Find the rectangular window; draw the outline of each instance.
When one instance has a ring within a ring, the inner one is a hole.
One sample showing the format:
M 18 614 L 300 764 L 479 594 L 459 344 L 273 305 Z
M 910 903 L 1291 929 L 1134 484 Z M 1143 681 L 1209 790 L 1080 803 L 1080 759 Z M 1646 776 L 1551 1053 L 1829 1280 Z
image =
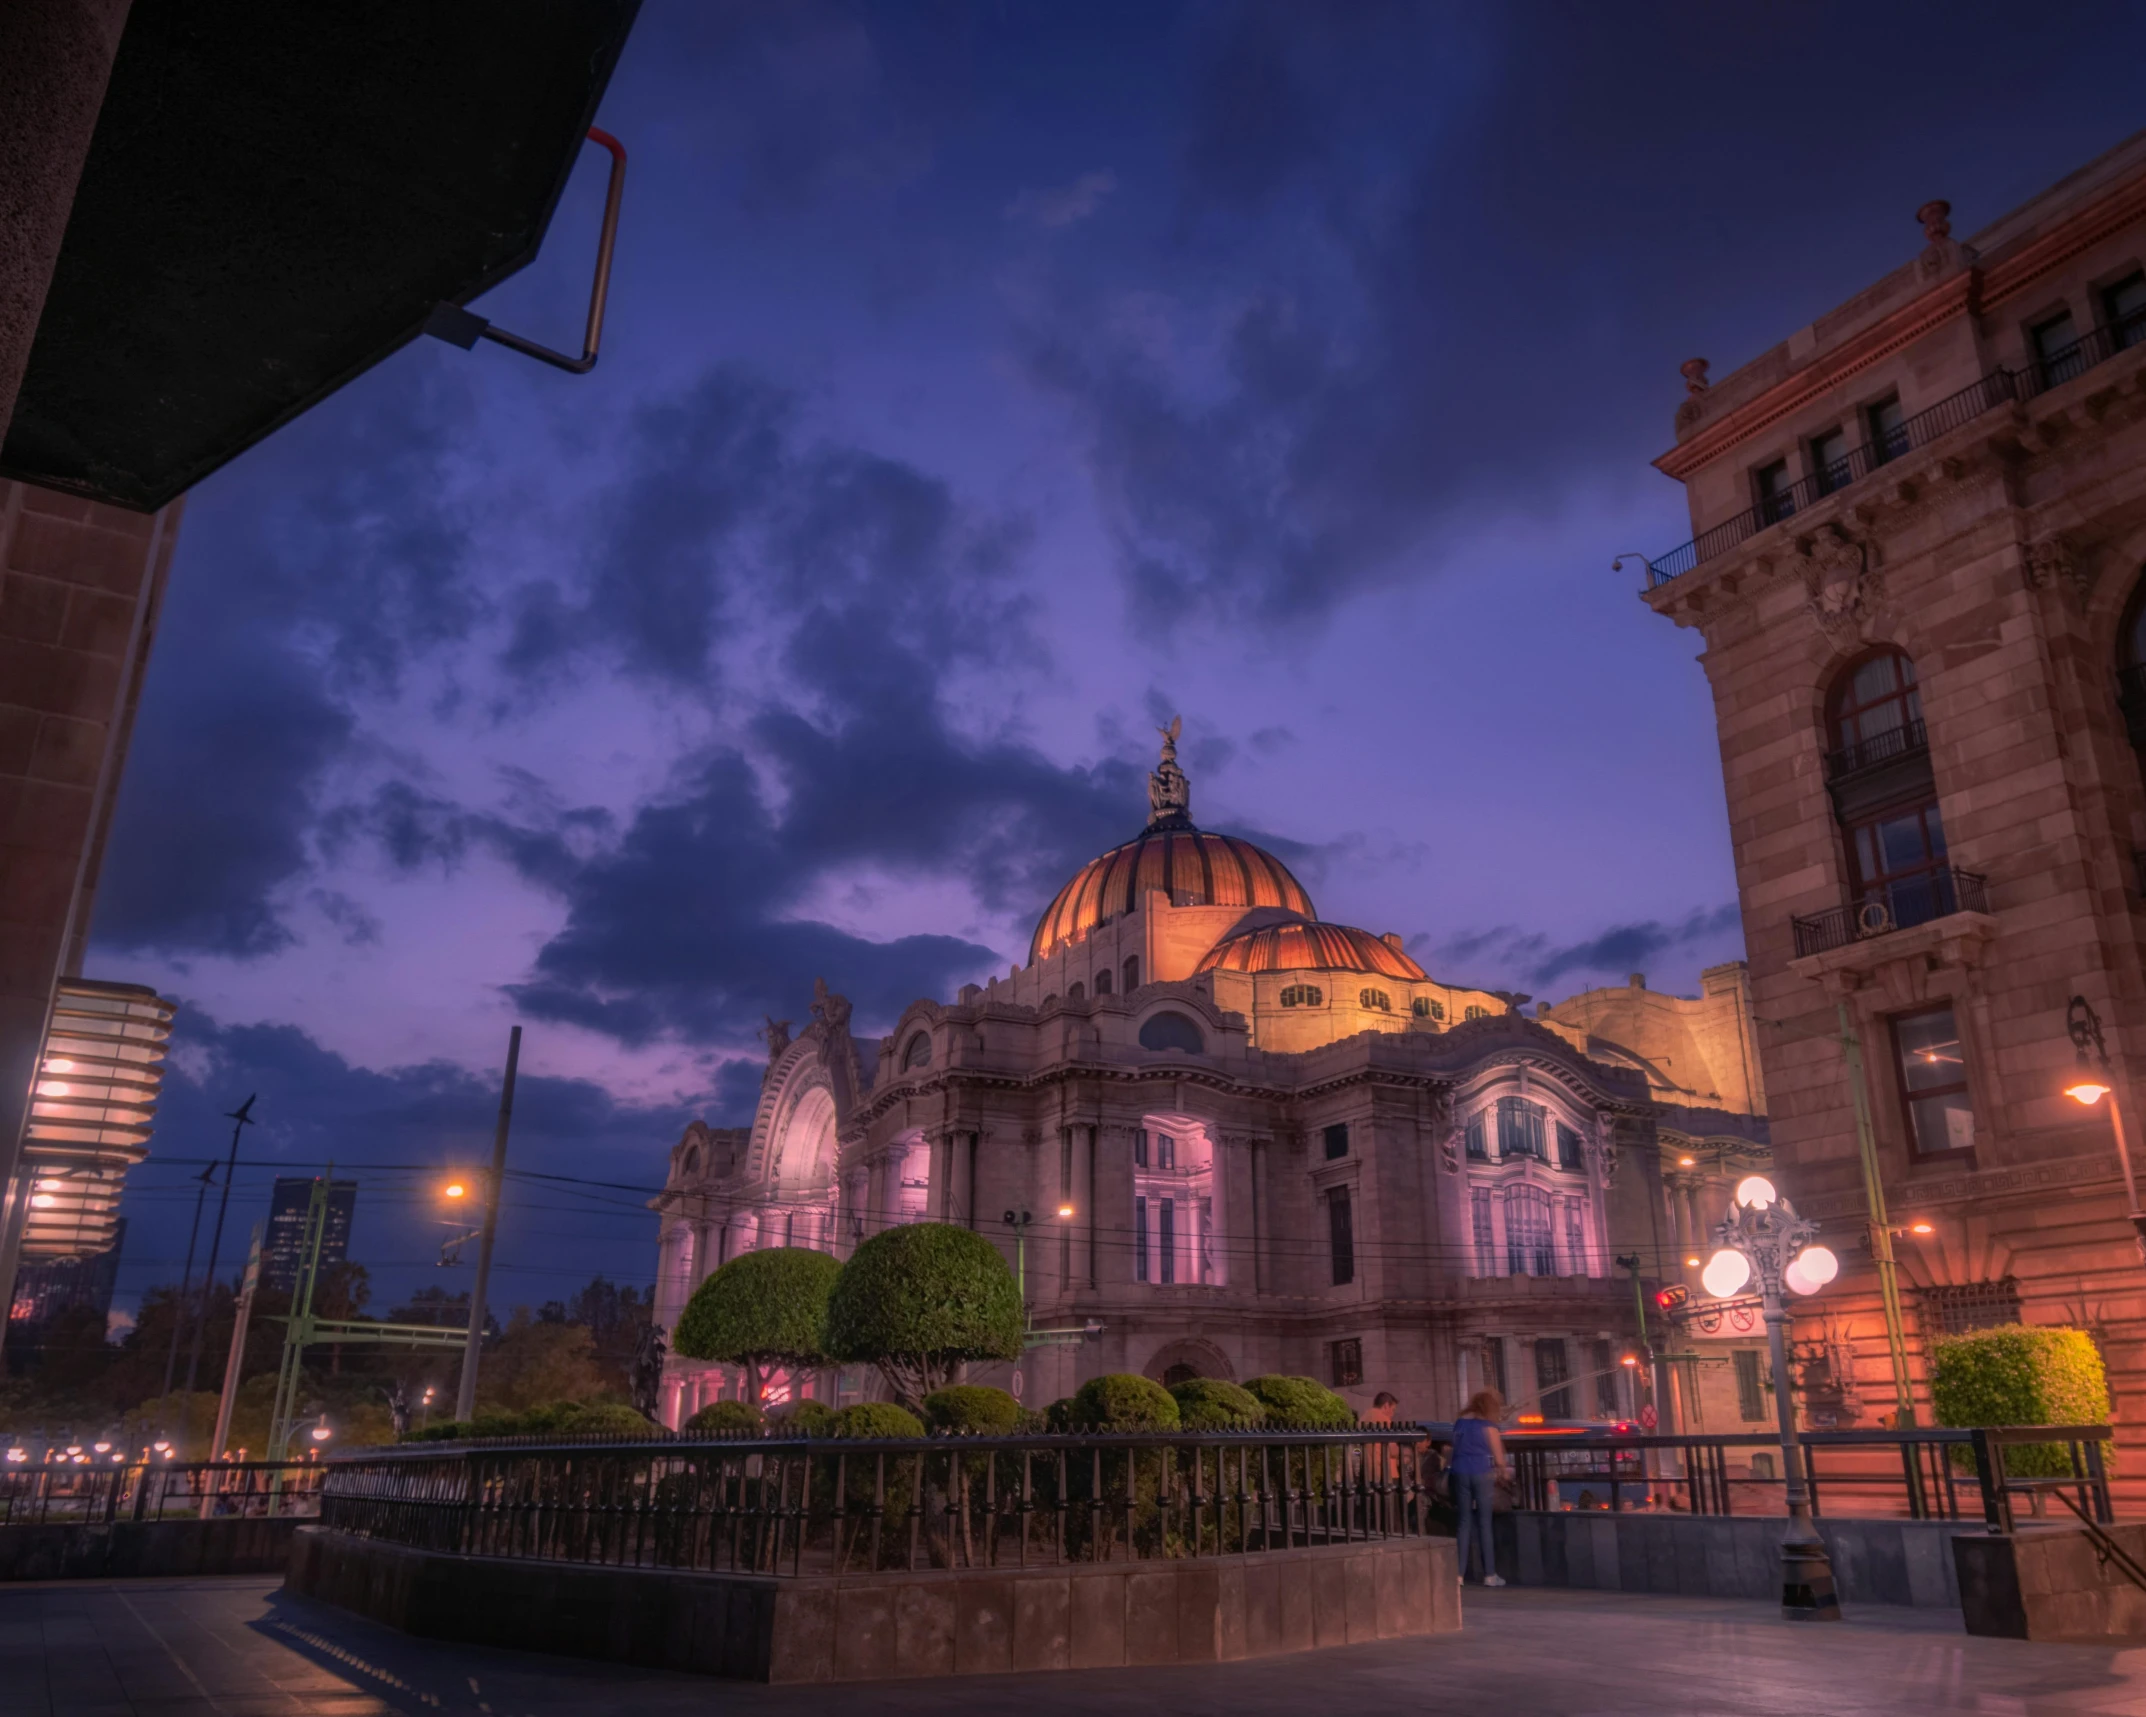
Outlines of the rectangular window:
M 2033 354 L 2045 387 L 2052 387 L 2069 380 L 2083 371 L 2086 363 L 2084 348 L 2080 345 L 2072 316 L 2067 310 L 2038 323 L 2030 331 Z
M 1330 1161 L 1345 1157 L 1349 1150 L 1349 1129 L 1346 1122 L 1325 1127 L 1323 1138 L 1325 1159 Z
M 1975 1141 L 1975 1120 L 1968 1088 L 1964 1054 L 1951 1007 L 1942 1007 L 1897 1017 L 1892 1021 L 1908 1132 L 1918 1153 L 1928 1155 L 1972 1149 Z
M 1768 1418 L 1763 1386 L 1762 1355 L 1755 1350 L 1741 1349 L 1732 1353 L 1740 1419 L 1748 1423 L 1761 1422 Z
M 1352 1282 L 1354 1274 L 1353 1232 L 1349 1193 L 1347 1188 L 1334 1188 L 1328 1194 L 1331 1260 L 1331 1277 L 1333 1285 L 1344 1285 Z
M 1489 1157 L 1485 1116 L 1481 1110 L 1467 1118 L 1465 1129 L 1466 1153 L 1470 1159 L 1487 1161 Z
M 1545 1108 L 1521 1098 L 1501 1098 L 1497 1106 L 1499 1149 L 1502 1158 L 1530 1157 L 1539 1161 L 1545 1159 Z
M 1502 1397 L 1509 1399 L 1509 1390 L 1504 1337 L 1493 1335 L 1483 1339 L 1483 1355 L 1487 1384 Z
M 1556 1127 L 1557 1155 L 1557 1167 L 1567 1171 L 1581 1171 L 1584 1167 L 1583 1143 L 1580 1134 L 1560 1121 Z
M 1757 470 L 1753 476 L 1759 512 L 1766 523 L 1771 524 L 1792 515 L 1796 509 L 1787 462 L 1778 460 Z
M 1589 1343 L 1589 1363 L 1594 1376 L 1594 1396 L 1597 1415 L 1608 1419 L 1622 1416 L 1619 1399 L 1618 1376 L 1621 1369 L 1613 1343 L 1606 1339 L 1596 1339 Z
M 1160 1265 L 1160 1281 L 1164 1284 L 1174 1284 L 1176 1277 L 1175 1201 L 1168 1196 L 1158 1200 L 1157 1248 Z
M 1540 1409 L 1546 1419 L 1569 1419 L 1573 1417 L 1572 1393 L 1566 1386 L 1570 1374 L 1566 1342 L 1561 1338 L 1542 1338 L 1535 1342 L 1535 1363 Z
M 1347 1338 L 1330 1343 L 1332 1385 L 1336 1388 L 1353 1387 L 1361 1384 L 1363 1375 L 1362 1344 L 1360 1338 Z
M 1147 1202 L 1146 1196 L 1135 1196 L 1135 1209 L 1136 1280 L 1145 1284 L 1151 1280 L 1148 1237 Z
M 1507 1275 L 1555 1276 L 1556 1272 L 1550 1195 L 1541 1189 L 1521 1184 L 1505 1188 Z
M 1874 463 L 1883 463 L 1898 458 L 1910 449 L 1904 414 L 1899 398 L 1895 396 L 1866 408 L 1865 417 L 1872 456 Z
M 1590 1274 L 1586 1239 L 1585 1204 L 1582 1200 L 1572 1199 L 1565 1202 L 1566 1230 L 1566 1274 L 1575 1277 L 1584 1277 Z
M 1149 1135 L 1145 1129 L 1137 1129 L 1134 1135 L 1134 1161 L 1136 1167 L 1147 1167 L 1149 1162 Z
M 2146 339 L 2146 273 L 2135 273 L 2103 291 L 2104 313 L 2116 350 L 2128 349 Z
M 1835 428 L 1813 438 L 1810 447 L 1812 465 L 1818 493 L 1830 493 L 1853 480 L 1847 432 L 1843 429 Z
M 1490 1277 L 1498 1274 L 1492 1207 L 1492 1194 L 1489 1188 L 1473 1188 L 1471 1192 L 1472 1233 L 1476 1258 L 1476 1274 L 1481 1277 Z

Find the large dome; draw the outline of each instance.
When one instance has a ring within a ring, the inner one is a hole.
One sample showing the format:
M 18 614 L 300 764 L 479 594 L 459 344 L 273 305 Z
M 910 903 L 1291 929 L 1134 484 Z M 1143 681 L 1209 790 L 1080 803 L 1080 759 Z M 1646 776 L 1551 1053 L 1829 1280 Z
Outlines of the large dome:
M 1245 973 L 1305 971 L 1354 971 L 1408 981 L 1424 981 L 1428 975 L 1411 957 L 1382 938 L 1354 927 L 1308 920 L 1264 924 L 1234 932 L 1215 945 L 1200 962 L 1197 971 L 1218 970 Z
M 1165 730 L 1161 765 L 1150 777 L 1151 818 L 1141 835 L 1089 862 L 1064 885 L 1040 919 L 1032 938 L 1031 961 L 1039 960 L 1062 943 L 1080 940 L 1101 924 L 1137 909 L 1148 891 L 1162 891 L 1174 904 L 1280 908 L 1310 919 L 1317 916 L 1308 894 L 1281 861 L 1246 839 L 1198 830 L 1189 817 L 1189 785 L 1176 761 L 1177 721 Z

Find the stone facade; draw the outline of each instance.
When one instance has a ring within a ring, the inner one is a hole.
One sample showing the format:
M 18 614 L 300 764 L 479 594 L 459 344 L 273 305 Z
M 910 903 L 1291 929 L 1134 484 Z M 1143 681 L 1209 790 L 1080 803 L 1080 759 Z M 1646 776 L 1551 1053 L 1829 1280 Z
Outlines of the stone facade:
M 1017 1365 L 977 1369 L 1038 1407 L 1104 1371 L 1236 1379 L 1284 1371 L 1327 1381 L 1363 1412 L 1389 1391 L 1406 1417 L 1445 1417 L 1488 1381 L 1522 1411 L 1569 1419 L 1627 1418 L 1646 1387 L 1624 1362 L 1636 1335 L 1634 1279 L 1616 1260 L 1636 1255 L 1651 1282 L 1680 1240 L 1659 1158 L 1763 1147 L 1763 1121 L 1713 1104 L 1749 1103 L 1753 1088 L 1728 1045 L 1751 1028 L 1733 967 L 1702 998 L 1590 999 L 1528 1019 L 1496 995 L 1438 983 L 1388 939 L 1257 901 L 1255 890 L 1311 903 L 1272 857 L 1190 825 L 1185 781 L 1166 748 L 1148 834 L 1085 867 L 1044 915 L 1029 964 L 947 1003 L 919 999 L 884 1038 L 858 1042 L 844 1000 L 821 987 L 804 1032 L 770 1021 L 770 1060 L 754 1125 L 728 1131 L 694 1123 L 673 1150 L 662 1212 L 657 1321 L 669 1328 L 697 1283 L 743 1249 L 788 1243 L 844 1252 L 888 1224 L 927 1219 L 967 1224 L 992 1237 L 1020 1271 L 1038 1341 Z M 736 1373 L 672 1356 L 662 1410 L 671 1424 L 740 1385 Z M 867 1373 L 848 1372 L 810 1384 L 824 1398 L 874 1388 Z
M 2139 850 L 2146 845 L 2146 782 L 2124 698 L 2137 679 L 2140 570 L 2146 555 L 2146 139 L 2140 136 L 1963 242 L 1939 202 L 1922 207 L 1924 249 L 1892 274 L 1718 383 L 1696 359 L 1663 471 L 1687 484 L 1695 541 L 1650 568 L 1650 605 L 1702 636 L 1716 710 L 1777 1180 L 1822 1224 L 1845 1266 L 1835 1287 L 1799 1308 L 1798 1343 L 1807 1367 L 1822 1355 L 1843 1423 L 1873 1423 L 1896 1405 L 1871 1247 L 1843 1019 L 1861 1047 L 1878 1168 L 1890 1207 L 1917 1390 L 1933 1337 L 2008 1319 L 2085 1326 L 2108 1357 L 2125 1442 L 2146 1422 L 2146 1285 L 2106 1106 L 2086 1111 L 2062 1094 L 2075 1065 L 2066 1004 L 2081 995 L 2100 1013 L 2119 1094 L 2135 1117 L 2146 1020 Z

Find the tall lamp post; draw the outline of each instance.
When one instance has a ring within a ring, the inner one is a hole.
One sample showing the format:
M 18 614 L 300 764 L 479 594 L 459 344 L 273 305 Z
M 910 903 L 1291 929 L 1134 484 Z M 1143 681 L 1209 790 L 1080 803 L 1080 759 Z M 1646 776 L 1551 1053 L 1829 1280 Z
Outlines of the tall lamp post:
M 1738 1182 L 1731 1212 L 1713 1229 L 1717 1248 L 1701 1276 L 1706 1290 L 1720 1299 L 1735 1295 L 1756 1281 L 1768 1334 L 1788 1516 L 1781 1547 L 1784 1617 L 1801 1620 L 1840 1620 L 1841 1613 L 1827 1549 L 1811 1515 L 1802 1446 L 1796 1431 L 1787 1351 L 1784 1289 L 1802 1296 L 1815 1293 L 1838 1274 L 1838 1261 L 1829 1249 L 1815 1243 L 1816 1224 L 1801 1217 L 1763 1176 L 1751 1175 Z
M 2129 1153 L 2124 1114 L 2109 1059 L 2099 1016 L 2083 996 L 2073 995 L 2068 1006 L 2067 1029 L 2076 1051 L 2078 1067 L 2073 1080 L 2065 1089 L 2065 1095 L 2090 1108 L 2107 1098 L 2112 1133 L 2126 1188 L 2128 1212 L 2142 1257 L 2146 1259 L 2146 1212 L 2142 1212 L 2133 1167 Z M 2089 1058 L 2089 1045 L 2095 1054 Z

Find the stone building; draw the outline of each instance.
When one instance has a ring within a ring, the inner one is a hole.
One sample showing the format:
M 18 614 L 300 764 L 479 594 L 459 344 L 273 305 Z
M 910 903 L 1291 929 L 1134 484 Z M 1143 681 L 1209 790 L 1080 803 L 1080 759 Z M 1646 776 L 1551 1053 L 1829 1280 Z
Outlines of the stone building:
M 1041 1405 L 1105 1370 L 1237 1379 L 1282 1370 L 1325 1379 L 1361 1409 L 1391 1390 L 1410 1416 L 1444 1415 L 1487 1380 L 1523 1410 L 1582 1420 L 1634 1414 L 1635 1287 L 1624 1254 L 1652 1281 L 1677 1243 L 1657 1153 L 1749 1138 L 1754 1085 L 1726 1044 L 1751 1030 L 1734 968 L 1700 1000 L 1578 998 L 1576 1017 L 1523 1017 L 1498 995 L 1437 982 L 1391 937 L 1319 920 L 1309 894 L 1278 859 L 1246 840 L 1197 829 L 1171 731 L 1150 784 L 1150 820 L 1134 839 L 1083 866 L 1041 914 L 1026 963 L 948 1003 L 917 1000 L 884 1038 L 855 1040 L 846 1001 L 820 987 L 803 1034 L 771 1020 L 766 1080 L 751 1128 L 690 1127 L 673 1151 L 661 1211 L 657 1320 L 670 1327 L 695 1284 L 740 1250 L 783 1243 L 844 1251 L 888 1224 L 927 1219 L 967 1224 L 993 1237 L 1020 1271 L 1037 1340 L 1020 1362 L 981 1373 Z M 739 1383 L 734 1373 L 672 1357 L 663 1411 L 673 1424 Z M 871 1387 L 852 1372 L 812 1384 L 822 1396 Z
M 2137 1062 L 2146 1049 L 2140 848 L 2146 847 L 2146 680 L 2140 573 L 2146 561 L 2146 133 L 1969 237 L 1955 237 L 1943 201 L 1921 207 L 1922 248 L 1893 272 L 1721 380 L 1693 359 L 1663 472 L 1687 485 L 1694 541 L 1649 564 L 1649 604 L 1702 637 L 1716 708 L 1776 1175 L 1804 1212 L 1824 1222 L 1845 1269 L 1798 1323 L 1801 1380 L 1841 1423 L 1872 1423 L 1896 1408 L 1874 1251 L 1887 1238 L 1897 1251 L 1908 1359 L 1918 1392 L 1933 1337 L 2008 1320 L 2084 1325 L 2104 1346 L 2127 1441 L 2146 1418 L 2141 1346 L 2146 1280 L 2108 1113 L 2068 1101 L 2070 998 L 2080 995 L 2100 1016 L 2120 1098 L 2138 1114 Z M 1889 1235 L 1870 1225 L 1843 1021 L 1859 1044 Z

